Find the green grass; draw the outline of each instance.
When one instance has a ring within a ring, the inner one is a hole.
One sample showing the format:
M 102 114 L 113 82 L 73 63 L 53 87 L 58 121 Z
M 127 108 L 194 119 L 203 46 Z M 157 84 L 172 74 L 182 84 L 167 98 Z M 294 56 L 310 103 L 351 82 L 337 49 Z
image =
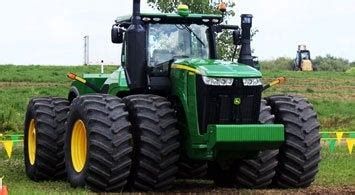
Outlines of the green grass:
M 4 149 L 0 147 L 0 177 L 5 176 L 3 182 L 3 183 L 9 187 L 11 194 L 63 194 L 61 193 L 70 194 L 85 194 L 89 192 L 88 190 L 80 188 L 72 188 L 68 182 L 64 181 L 57 181 L 35 182 L 26 177 L 24 164 L 23 162 L 22 145 L 16 146 L 11 159 L 7 159 Z M 333 187 L 354 186 L 355 184 L 355 154 L 349 155 L 346 146 L 343 146 L 338 146 L 333 153 L 329 152 L 328 148 L 324 147 L 322 151 L 322 160 L 320 164 L 319 172 L 314 183 L 315 186 Z M 207 184 L 209 188 L 216 188 L 211 182 L 207 182 L 201 187 L 205 189 Z M 179 187 L 186 185 L 178 181 L 177 187 L 173 189 L 178 191 L 184 189 Z M 202 185 L 203 182 L 198 185 L 196 186 Z
M 267 90 L 264 95 L 280 94 L 287 93 L 302 95 L 308 98 L 315 107 L 322 126 L 322 130 L 336 130 L 341 129 L 346 131 L 350 130 L 355 131 L 355 91 L 355 75 L 351 73 L 339 72 L 305 72 L 283 71 L 264 71 L 263 74 L 266 82 L 274 78 L 281 76 L 286 76 L 288 80 L 286 84 L 274 87 Z M 33 97 L 44 96 L 55 96 L 66 97 L 71 81 L 66 78 L 67 72 L 74 72 L 80 75 L 84 73 L 96 73 L 100 71 L 100 66 L 74 66 L 70 67 L 46 66 L 18 66 L 9 65 L 0 67 L 0 103 L 0 133 L 6 131 L 21 131 L 24 115 L 28 101 Z M 106 72 L 110 72 L 117 67 L 111 66 L 106 68 Z
M 67 97 L 68 90 L 70 86 L 71 81 L 65 77 L 68 72 L 73 72 L 79 75 L 86 73 L 97 73 L 101 70 L 99 66 L 93 66 L 79 67 L 75 66 L 71 67 L 29 66 L 10 66 L 0 66 L 0 90 L 0 114 L 0 133 L 7 131 L 22 131 L 24 116 L 27 106 L 27 104 L 31 98 L 42 96 L 52 96 Z M 112 72 L 116 67 L 110 66 L 106 68 L 106 72 Z
M 69 183 L 64 181 L 55 181 L 35 182 L 26 177 L 25 169 L 23 160 L 22 143 L 16 146 L 11 159 L 8 160 L 4 150 L 1 146 L 0 163 L 0 177 L 4 176 L 3 185 L 7 185 L 11 194 L 54 194 L 73 193 L 77 193 L 75 194 L 86 192 L 85 189 L 81 189 L 79 188 L 75 189 L 71 187 Z
M 322 152 L 322 160 L 320 164 L 320 170 L 317 176 L 315 184 L 316 185 L 333 187 L 340 186 L 355 186 L 355 153 L 349 154 L 348 150 L 346 145 L 339 146 L 339 145 L 335 148 L 334 152 L 330 152 L 327 146 L 324 146 Z
M 66 79 L 66 74 L 70 72 L 77 73 L 75 74 L 80 75 L 86 73 L 98 73 L 100 70 L 100 66 L 41 66 L 37 65 L 27 66 L 5 65 L 1 65 L 0 70 L 2 74 L 0 74 L 0 82 L 31 82 L 38 83 L 42 82 L 47 83 L 47 82 L 52 83 L 63 83 L 67 84 L 70 83 L 70 80 Z M 105 72 L 113 72 L 111 71 L 117 67 L 114 66 L 105 66 Z

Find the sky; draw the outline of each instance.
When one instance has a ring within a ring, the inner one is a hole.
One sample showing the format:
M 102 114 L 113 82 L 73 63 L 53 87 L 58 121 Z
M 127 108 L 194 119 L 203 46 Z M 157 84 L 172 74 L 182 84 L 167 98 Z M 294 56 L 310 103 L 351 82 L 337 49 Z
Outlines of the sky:
M 84 35 L 90 35 L 90 63 L 97 63 L 102 60 L 110 64 L 119 64 L 120 54 L 120 47 L 111 43 L 110 36 L 110 30 L 115 18 L 121 15 L 131 14 L 133 1 L 121 0 L 12 0 L 2 0 L 0 8 L 0 64 L 15 64 L 78 65 L 83 63 Z M 355 0 L 301 0 L 236 0 L 237 4 L 235 10 L 238 16 L 244 13 L 250 13 L 254 15 L 254 28 L 260 30 L 251 44 L 260 60 L 271 59 L 282 56 L 294 58 L 298 44 L 307 44 L 313 56 L 330 54 L 355 61 L 355 22 Z M 153 10 L 147 5 L 142 3 L 142 12 L 150 12 Z M 239 16 L 229 20 L 229 24 L 240 24 Z

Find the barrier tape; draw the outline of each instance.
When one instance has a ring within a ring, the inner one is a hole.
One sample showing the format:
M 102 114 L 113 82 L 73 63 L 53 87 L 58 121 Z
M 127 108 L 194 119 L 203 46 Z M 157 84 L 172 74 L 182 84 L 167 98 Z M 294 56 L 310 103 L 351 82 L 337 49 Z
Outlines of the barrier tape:
M 327 143 L 331 152 L 334 152 L 338 142 L 338 145 L 345 142 L 347 146 L 350 155 L 351 153 L 352 155 L 353 148 L 355 144 L 355 132 L 346 132 L 339 131 L 335 132 L 320 132 L 321 136 L 321 140 Z M 6 135 L 0 134 L 0 143 L 3 145 L 9 159 L 11 157 L 13 149 L 13 148 L 17 143 L 22 142 L 23 142 L 23 139 L 24 135 L 20 134 Z M 2 137 L 8 138 L 9 137 L 10 139 L 1 140 Z

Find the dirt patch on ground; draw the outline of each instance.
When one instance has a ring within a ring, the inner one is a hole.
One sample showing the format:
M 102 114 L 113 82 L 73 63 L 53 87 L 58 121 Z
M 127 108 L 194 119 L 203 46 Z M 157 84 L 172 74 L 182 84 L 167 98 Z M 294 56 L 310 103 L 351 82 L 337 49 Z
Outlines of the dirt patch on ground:
M 338 193 L 345 194 L 355 194 L 355 186 L 350 186 L 332 187 L 313 185 L 310 187 L 303 189 L 276 189 L 254 190 L 246 189 L 224 188 L 219 188 L 214 185 L 212 181 L 198 181 L 192 180 L 194 181 L 178 181 L 173 190 L 169 192 L 175 193 L 204 194 L 291 194 L 289 193 L 296 194 L 340 194 Z
M 65 86 L 69 86 L 66 84 L 57 83 L 45 82 L 11 82 L 0 82 L 0 87 L 1 89 L 16 88 L 36 87 L 48 87 Z
M 355 84 L 355 80 L 349 80 L 348 76 L 347 78 L 330 78 L 332 79 L 326 78 L 286 78 L 287 80 L 287 82 L 294 83 L 302 83 L 319 84 L 328 84 L 326 83 L 340 84 L 345 85 L 343 84 L 347 82 L 351 84 Z M 266 79 L 269 80 L 273 80 L 271 79 Z
M 315 91 L 324 92 L 324 91 L 337 92 L 344 92 L 355 91 L 355 86 L 341 86 L 327 85 L 315 86 L 309 85 L 303 84 L 305 85 L 300 85 L 296 84 L 298 85 L 283 85 L 282 87 L 291 89 L 296 90 L 304 90 L 311 89 Z

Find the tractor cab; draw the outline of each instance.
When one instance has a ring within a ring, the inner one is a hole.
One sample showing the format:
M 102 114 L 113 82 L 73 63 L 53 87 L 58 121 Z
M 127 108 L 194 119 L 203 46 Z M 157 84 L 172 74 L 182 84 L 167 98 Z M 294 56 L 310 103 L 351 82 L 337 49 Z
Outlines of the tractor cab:
M 233 40 L 236 47 L 241 46 L 240 56 L 238 62 L 242 64 L 235 63 L 235 65 L 254 65 L 254 57 L 251 56 L 250 41 L 250 30 L 252 23 L 252 15 L 242 15 L 242 30 L 239 26 L 231 25 L 222 25 L 223 19 L 223 14 L 191 14 L 186 5 L 179 5 L 177 13 L 162 14 L 154 14 L 140 13 L 136 15 L 120 17 L 116 19 L 111 32 L 112 42 L 118 44 L 123 44 L 122 50 L 121 63 L 127 79 L 127 85 L 132 90 L 143 91 L 148 89 L 150 91 L 167 91 L 172 87 L 169 78 L 171 69 L 176 61 L 185 60 L 185 65 L 191 68 L 195 68 L 191 60 L 217 60 L 220 58 L 217 53 L 216 42 L 217 36 L 224 30 L 229 30 L 233 32 Z
M 208 32 L 212 25 L 220 23 L 222 21 L 222 17 L 218 15 L 202 15 L 192 14 L 186 17 L 182 17 L 177 14 L 141 14 L 141 18 L 143 23 L 143 27 L 146 32 L 146 46 L 147 44 L 146 58 L 149 75 L 153 75 L 168 76 L 169 67 L 174 60 L 181 58 L 193 58 L 208 59 L 214 56 L 210 56 L 210 44 Z M 126 18 L 121 18 L 117 19 L 113 31 L 113 43 L 122 43 L 127 46 L 127 44 L 122 35 L 116 37 L 122 37 L 122 40 L 115 39 L 115 34 L 119 34 L 124 33 L 130 20 L 128 15 Z M 124 67 L 128 64 L 125 62 L 126 47 L 123 47 L 121 62 Z

